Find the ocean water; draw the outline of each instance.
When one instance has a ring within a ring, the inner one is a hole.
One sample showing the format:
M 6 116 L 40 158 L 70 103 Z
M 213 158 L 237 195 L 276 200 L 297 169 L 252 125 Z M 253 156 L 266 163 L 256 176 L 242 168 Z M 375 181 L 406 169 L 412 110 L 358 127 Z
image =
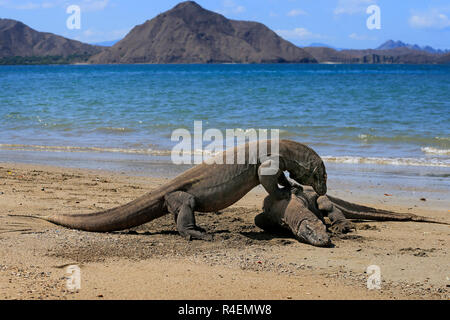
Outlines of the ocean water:
M 170 151 L 174 144 L 170 138 L 174 129 L 183 128 L 193 131 L 194 121 L 203 121 L 203 129 L 216 128 L 225 133 L 225 129 L 279 129 L 281 138 L 292 139 L 309 145 L 323 157 L 330 168 L 347 172 L 362 172 L 366 175 L 384 174 L 388 176 L 418 176 L 436 179 L 448 189 L 450 173 L 450 66 L 415 65 L 99 65 L 73 66 L 0 66 L 0 161 L 22 161 L 125 170 L 157 170 L 157 166 L 170 162 Z

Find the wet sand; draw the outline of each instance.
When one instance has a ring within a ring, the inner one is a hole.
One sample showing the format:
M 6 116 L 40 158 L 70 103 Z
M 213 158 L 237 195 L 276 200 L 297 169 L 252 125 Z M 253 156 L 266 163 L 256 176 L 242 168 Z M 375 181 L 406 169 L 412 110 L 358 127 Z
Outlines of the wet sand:
M 317 248 L 297 242 L 294 238 L 266 233 L 253 224 L 254 216 L 260 212 L 265 193 L 260 187 L 256 188 L 236 204 L 218 213 L 196 215 L 198 224 L 214 235 L 214 242 L 186 241 L 177 234 L 172 216 L 166 216 L 139 227 L 121 232 L 101 234 L 65 229 L 40 220 L 7 216 L 11 214 L 44 215 L 48 214 L 90 212 L 113 207 L 127 202 L 165 183 L 168 179 L 137 176 L 97 170 L 73 169 L 30 164 L 0 163 L 0 299 L 449 299 L 450 275 L 449 252 L 450 228 L 445 225 L 409 222 L 357 222 L 357 231 L 333 240 L 334 248 Z M 386 195 L 366 185 L 356 189 L 342 180 L 329 182 L 329 192 L 344 199 L 378 208 L 408 212 L 449 222 L 448 199 L 422 201 L 419 196 L 421 189 L 411 190 L 411 198 Z M 66 285 L 66 265 L 78 265 L 81 270 L 81 288 L 75 292 L 69 291 Z M 381 267 L 381 290 L 368 290 L 366 268 L 371 264 Z

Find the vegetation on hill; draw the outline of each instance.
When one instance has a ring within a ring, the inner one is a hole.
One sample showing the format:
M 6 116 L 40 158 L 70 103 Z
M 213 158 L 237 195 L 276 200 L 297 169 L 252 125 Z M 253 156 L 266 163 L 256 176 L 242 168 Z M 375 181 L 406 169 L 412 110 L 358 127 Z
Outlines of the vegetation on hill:
M 85 63 L 91 56 L 91 54 L 73 54 L 65 57 L 63 56 L 32 56 L 28 57 L 18 56 L 6 57 L 0 58 L 0 65 L 39 65 L 62 64 Z

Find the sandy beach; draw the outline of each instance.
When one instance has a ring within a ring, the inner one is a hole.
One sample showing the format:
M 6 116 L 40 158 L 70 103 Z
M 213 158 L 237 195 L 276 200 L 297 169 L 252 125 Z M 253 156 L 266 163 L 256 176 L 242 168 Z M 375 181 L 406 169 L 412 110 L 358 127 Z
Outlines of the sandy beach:
M 231 299 L 250 307 L 227 315 L 276 315 L 278 305 L 290 305 L 297 316 L 306 314 L 300 299 L 316 313 L 350 311 L 344 300 L 416 300 L 401 311 L 417 312 L 419 300 L 450 301 L 450 19 L 449 0 L 410 1 L 332 0 L 325 6 L 317 1 L 139 1 L 98 1 L 0 0 L 0 303 L 15 300 L 97 300 L 144 300 L 151 317 L 156 313 L 150 304 L 165 308 L 173 303 L 182 307 L 177 314 L 187 318 L 215 314 L 205 306 L 189 309 L 185 300 L 198 305 L 218 300 L 223 307 Z M 273 197 L 288 199 L 289 194 L 276 189 L 277 182 L 289 189 L 288 177 L 310 187 L 319 195 L 328 195 L 335 206 L 315 194 L 291 192 L 291 202 L 264 201 L 268 189 Z M 350 216 L 416 220 L 411 222 L 353 220 L 354 230 L 346 223 L 336 208 Z M 313 300 L 339 300 L 335 308 L 317 308 Z M 218 164 L 212 168 L 201 165 L 173 183 L 168 182 L 201 162 Z M 44 219 L 75 228 L 100 231 L 134 228 L 112 232 L 88 232 L 61 227 Z M 285 233 L 273 231 L 274 223 L 285 229 Z M 273 313 L 261 308 L 267 299 Z M 372 302 L 364 313 L 376 311 Z M 302 241 L 328 247 L 315 247 Z
M 253 224 L 254 216 L 260 212 L 265 192 L 257 187 L 236 204 L 218 213 L 196 215 L 198 224 L 214 235 L 214 242 L 186 241 L 177 234 L 172 216 L 166 216 L 131 230 L 102 234 L 70 230 L 36 219 L 7 216 L 11 214 L 40 215 L 60 213 L 92 212 L 125 203 L 165 183 L 167 179 L 137 176 L 116 172 L 12 163 L 0 163 L 0 299 L 441 299 L 449 299 L 450 275 L 448 254 L 449 248 L 449 226 L 443 225 L 408 222 L 357 222 L 357 231 L 333 240 L 334 248 L 317 248 L 298 242 L 292 238 L 265 233 Z M 351 199 L 352 190 L 336 189 L 337 182 L 330 181 L 329 193 L 351 201 L 379 208 L 414 213 L 448 222 L 449 211 L 446 201 L 422 201 L 416 197 L 409 199 L 387 196 L 369 189 L 366 197 L 353 190 L 358 196 Z M 66 265 L 78 265 L 81 271 L 81 288 L 73 293 L 66 286 Z M 378 265 L 381 271 L 381 289 L 368 290 L 366 268 L 370 265 Z

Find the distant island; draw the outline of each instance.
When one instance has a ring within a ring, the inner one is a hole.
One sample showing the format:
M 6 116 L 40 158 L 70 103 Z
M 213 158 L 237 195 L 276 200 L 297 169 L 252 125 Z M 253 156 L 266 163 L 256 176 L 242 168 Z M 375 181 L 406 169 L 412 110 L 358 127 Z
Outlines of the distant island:
M 282 38 L 263 24 L 255 22 L 231 20 L 217 13 L 205 9 L 193 1 L 187 1 L 179 4 L 170 10 L 160 14 L 154 18 L 134 27 L 123 39 L 117 42 L 108 42 L 92 45 L 65 38 L 54 34 L 36 31 L 21 22 L 9 19 L 0 19 L 0 65 L 31 64 L 69 64 L 78 63 L 101 64 L 118 64 L 151 63 L 155 64 L 182 63 L 337 63 L 360 64 L 439 64 L 450 63 L 450 52 L 391 40 L 375 49 L 357 50 L 337 50 L 325 45 L 317 44 L 307 47 L 301 48 Z
M 105 41 L 96 43 L 92 43 L 92 45 L 108 47 L 110 47 L 117 43 L 117 42 L 121 40 L 119 39 L 120 40 Z
M 75 40 L 71 40 L 51 33 L 39 32 L 18 21 L 9 19 L 0 19 L 0 64 L 66 64 L 82 62 L 87 62 L 91 56 L 101 51 L 102 47 L 86 44 Z
M 407 48 L 420 51 L 424 51 L 429 53 L 440 54 L 450 53 L 450 50 L 445 50 L 435 49 L 430 46 L 424 46 L 422 47 L 416 44 L 412 44 L 404 43 L 401 41 L 388 40 L 376 49 L 381 50 L 386 50 L 398 48 Z
M 384 50 L 374 49 L 357 50 L 351 49 L 337 50 L 327 47 L 306 47 L 302 48 L 309 53 L 320 63 L 351 64 L 445 64 L 450 63 L 450 53 L 444 54 L 434 54 L 426 52 L 422 50 L 418 50 L 402 47 Z

